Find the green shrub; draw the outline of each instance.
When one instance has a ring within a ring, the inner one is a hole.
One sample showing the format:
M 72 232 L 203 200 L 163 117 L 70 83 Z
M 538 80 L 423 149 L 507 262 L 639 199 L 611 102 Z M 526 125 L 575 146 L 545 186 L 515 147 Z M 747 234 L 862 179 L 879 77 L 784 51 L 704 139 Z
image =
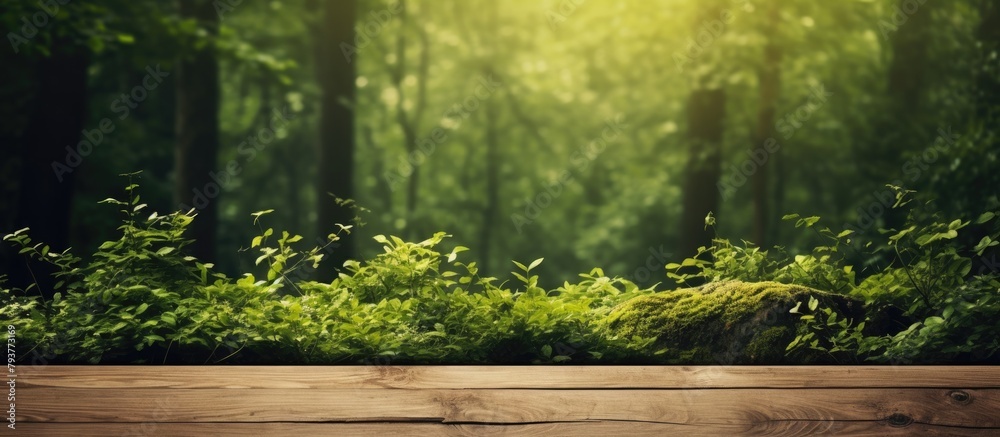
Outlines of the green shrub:
M 716 239 L 711 247 L 702 247 L 694 258 L 667 265 L 668 276 L 681 283 L 692 281 L 773 281 L 804 286 L 841 293 L 865 302 L 864 317 L 854 317 L 813 298 L 802 301 L 791 311 L 801 317 L 798 334 L 788 346 L 790 352 L 807 349 L 826 354 L 840 362 L 874 361 L 887 363 L 996 361 L 1000 348 L 1000 285 L 996 271 L 972 273 L 973 257 L 982 256 L 998 244 L 1000 232 L 994 211 L 983 213 L 976 220 L 946 219 L 928 210 L 930 203 L 918 203 L 912 200 L 913 191 L 890 186 L 897 193 L 894 208 L 908 213 L 904 229 L 883 229 L 884 241 L 855 241 L 852 229 L 838 232 L 819 225 L 820 218 L 789 215 L 783 219 L 794 221 L 796 228 L 808 229 L 829 243 L 814 247 L 809 253 L 790 255 L 780 248 L 770 252 L 746 244 L 741 248 L 724 239 Z M 975 235 L 979 242 L 973 247 L 962 243 L 961 237 L 966 231 Z M 863 264 L 857 265 L 848 254 L 853 251 Z M 882 259 L 886 264 L 881 267 L 868 261 Z
M 200 363 L 233 362 L 336 363 L 383 362 L 412 363 L 583 362 L 641 360 L 648 340 L 609 336 L 599 325 L 612 307 L 632 297 L 653 292 L 625 280 L 607 278 L 599 268 L 583 276 L 579 282 L 548 291 L 538 288 L 538 276 L 531 273 L 543 260 L 524 265 L 516 262 L 519 287 L 504 287 L 494 278 L 480 276 L 476 264 L 458 261 L 462 246 L 445 255 L 436 250 L 446 236 L 443 232 L 416 244 L 393 237 L 375 236 L 385 252 L 366 262 L 350 261 L 341 275 L 330 284 L 297 280 L 304 267 L 318 268 L 325 247 L 296 250 L 300 237 L 261 226 L 269 211 L 253 213 L 253 221 L 262 231 L 250 244 L 260 255 L 256 264 L 267 266 L 266 278 L 259 279 L 248 273 L 235 280 L 212 271 L 213 266 L 183 255 L 184 232 L 194 218 L 189 212 L 139 217 L 144 208 L 133 184 L 129 184 L 127 200 L 106 199 L 103 203 L 120 206 L 124 217 L 120 239 L 104 243 L 86 266 L 67 252 L 51 253 L 45 245 L 33 244 L 25 229 L 4 237 L 28 256 L 56 265 L 60 292 L 47 303 L 25 290 L 3 290 L 3 315 L 18 327 L 20 338 L 34 346 L 32 358 L 67 362 L 141 362 Z M 327 246 L 339 239 L 337 234 L 328 237 Z
M 575 363 L 706 362 L 706 355 L 697 353 L 699 342 L 713 341 L 760 305 L 779 303 L 801 320 L 795 331 L 775 324 L 752 336 L 742 352 L 748 362 L 796 361 L 822 355 L 836 362 L 927 362 L 996 360 L 1000 345 L 1000 284 L 995 271 L 973 276 L 971 256 L 990 252 L 1000 238 L 994 213 L 983 214 L 976 221 L 942 220 L 932 214 L 912 212 L 904 230 L 888 230 L 883 244 L 854 242 L 852 231 L 836 232 L 818 225 L 819 217 L 785 216 L 829 242 L 803 254 L 789 254 L 780 248 L 770 251 L 717 239 L 693 258 L 666 265 L 668 276 L 683 284 L 690 281 L 706 282 L 713 295 L 685 290 L 659 293 L 619 278 L 610 278 L 596 268 L 576 281 L 551 290 L 541 289 L 534 271 L 543 260 L 516 265 L 514 285 L 480 275 L 476 263 L 460 261 L 461 245 L 445 255 L 438 248 L 447 235 L 442 232 L 416 244 L 390 236 L 375 236 L 385 250 L 370 261 L 349 261 L 338 278 L 327 284 L 303 279 L 320 265 L 325 253 L 351 226 L 343 226 L 321 246 L 300 250 L 302 237 L 264 227 L 269 210 L 251 215 L 260 232 L 249 244 L 266 272 L 261 279 L 248 272 L 235 279 L 213 271 L 213 266 L 184 255 L 185 231 L 194 218 L 191 211 L 146 216 L 135 184 L 128 184 L 127 199 L 102 201 L 120 208 L 123 215 L 120 238 L 103 243 L 86 263 L 68 251 L 57 253 L 31 239 L 26 228 L 3 237 L 24 255 L 56 266 L 57 294 L 44 302 L 31 284 L 24 289 L 6 288 L 0 276 L 0 314 L 17 328 L 19 341 L 31 347 L 20 359 L 31 362 L 152 363 Z M 847 313 L 830 292 L 864 303 L 864 314 Z M 888 259 L 884 267 L 852 262 L 851 251 Z M 973 248 L 963 247 L 958 237 L 971 229 L 982 237 Z M 909 192 L 899 189 L 896 208 L 907 206 Z M 642 317 L 635 310 L 641 306 L 649 310 Z M 778 359 L 786 346 L 792 355 Z M 737 286 L 728 281 L 755 282 Z

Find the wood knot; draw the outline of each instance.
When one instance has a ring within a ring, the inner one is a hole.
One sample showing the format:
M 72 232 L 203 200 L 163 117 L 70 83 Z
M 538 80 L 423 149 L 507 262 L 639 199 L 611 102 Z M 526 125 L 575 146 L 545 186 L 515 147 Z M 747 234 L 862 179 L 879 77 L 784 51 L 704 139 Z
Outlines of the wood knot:
M 956 402 L 963 405 L 971 403 L 973 397 L 968 392 L 961 390 L 953 390 L 948 393 L 948 395 L 951 399 Z
M 890 426 L 897 427 L 905 427 L 910 425 L 914 422 L 913 418 L 907 415 L 899 413 L 895 413 L 888 417 L 886 420 Z

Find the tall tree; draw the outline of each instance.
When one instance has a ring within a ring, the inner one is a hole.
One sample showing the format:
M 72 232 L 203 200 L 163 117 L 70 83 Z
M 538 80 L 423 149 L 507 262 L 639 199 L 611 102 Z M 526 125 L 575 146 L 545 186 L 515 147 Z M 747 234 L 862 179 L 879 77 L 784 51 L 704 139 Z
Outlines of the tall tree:
M 706 229 L 705 219 L 709 212 L 718 211 L 720 193 L 716 187 L 721 175 L 721 147 L 726 97 L 723 89 L 698 89 L 691 93 L 687 106 L 687 133 L 689 145 L 689 153 L 682 191 L 682 215 L 680 231 L 680 256 L 684 257 L 693 256 L 701 246 L 709 246 L 713 237 L 711 231 Z
M 482 227 L 480 232 L 481 264 L 486 270 L 491 267 L 492 244 L 494 236 L 494 230 L 500 206 L 500 177 L 499 172 L 501 165 L 499 130 L 497 117 L 498 113 L 495 101 L 484 102 L 486 123 L 485 140 L 486 151 L 484 155 L 485 159 L 486 184 L 485 189 L 485 202 L 482 212 Z M 487 68 L 485 77 L 491 77 L 491 69 Z
M 776 134 L 775 127 L 776 109 L 780 88 L 780 62 L 783 54 L 777 43 L 776 30 L 778 26 L 779 14 L 777 2 L 770 2 L 768 9 L 767 22 L 764 29 L 765 44 L 762 62 L 757 72 L 758 82 L 758 104 L 756 125 L 753 144 L 755 150 L 766 150 L 765 142 L 774 141 Z M 767 156 L 752 176 L 753 200 L 753 242 L 762 247 L 768 246 L 768 234 L 769 186 L 768 182 L 770 169 L 769 163 L 778 156 Z
M 485 108 L 486 128 L 484 134 L 485 147 L 484 166 L 486 175 L 484 196 L 485 200 L 482 211 L 482 227 L 480 232 L 481 264 L 486 271 L 490 273 L 493 250 L 494 232 L 496 225 L 496 219 L 500 212 L 500 170 L 502 166 L 500 150 L 500 134 L 497 103 L 493 101 L 486 101 L 481 103 Z M 486 24 L 483 29 L 487 32 L 483 39 L 486 47 L 484 48 L 485 64 L 482 71 L 483 77 L 492 78 L 496 73 L 493 66 L 499 59 L 498 53 L 502 43 L 499 37 L 500 30 L 498 17 L 502 10 L 495 1 L 490 6 Z
M 356 72 L 353 53 L 345 52 L 342 48 L 355 43 L 355 32 L 356 0 L 343 0 L 334 2 L 326 2 L 318 44 L 319 58 L 319 84 L 321 89 L 320 140 L 318 151 L 318 164 L 317 199 L 318 217 L 317 230 L 320 237 L 338 232 L 337 224 L 349 225 L 355 216 L 350 208 L 335 201 L 331 196 L 348 200 L 354 195 L 353 171 L 355 150 L 354 119 L 354 107 L 356 99 Z M 337 247 L 328 259 L 338 269 L 354 254 L 354 240 L 349 236 L 342 235 Z M 334 269 L 323 269 L 318 272 L 318 280 L 329 281 L 336 277 Z
M 706 216 L 717 211 L 720 204 L 719 182 L 721 175 L 723 124 L 726 102 L 725 90 L 719 89 L 718 80 L 713 81 L 717 68 L 704 69 L 705 65 L 690 65 L 688 71 L 696 71 L 686 108 L 688 155 L 682 183 L 682 212 L 678 256 L 683 257 L 695 256 L 699 247 L 711 245 L 713 234 L 706 227 Z M 697 33 L 705 31 L 705 24 L 719 17 L 724 8 L 722 2 L 715 0 L 698 7 L 697 18 L 693 31 Z M 707 55 L 703 53 L 693 64 L 701 64 L 712 61 L 704 59 Z
M 906 128 L 919 124 L 912 119 L 921 108 L 925 95 L 924 89 L 927 81 L 926 69 L 928 62 L 928 49 L 931 38 L 932 13 L 933 1 L 924 4 L 907 16 L 905 21 L 900 24 L 890 38 L 892 57 L 888 72 L 888 91 L 890 99 L 890 108 L 894 118 L 907 124 Z M 897 12 L 907 14 L 907 10 L 914 2 L 910 0 L 899 0 Z
M 220 186 L 213 180 L 211 173 L 218 171 L 220 86 L 218 58 L 215 50 L 214 37 L 218 35 L 219 17 L 211 0 L 182 0 L 179 5 L 179 13 L 182 18 L 195 20 L 213 39 L 207 44 L 194 44 L 190 53 L 180 59 L 175 76 L 176 96 L 176 127 L 174 204 L 190 206 L 197 209 L 198 217 L 192 225 L 194 243 L 191 247 L 192 254 L 204 262 L 214 261 L 215 253 L 218 206 L 215 200 L 226 187 Z
M 980 0 L 980 23 L 976 31 L 977 39 L 982 42 L 982 62 L 978 69 L 976 81 L 976 100 L 975 100 L 977 116 L 982 119 L 992 116 L 1000 103 L 1000 77 L 997 73 L 1000 65 L 996 55 L 1000 49 L 1000 1 L 994 0 Z
M 90 57 L 86 50 L 73 43 L 71 37 L 55 39 L 50 47 L 51 55 L 36 62 L 37 89 L 36 106 L 23 134 L 22 164 L 19 188 L 16 227 L 31 227 L 33 239 L 49 245 L 54 250 L 63 250 L 69 246 L 69 229 L 74 188 L 74 168 L 80 165 L 83 157 L 90 154 L 94 147 L 91 143 L 81 144 L 81 132 L 85 127 L 88 97 L 87 70 L 90 63 Z M 37 281 L 41 294 L 47 298 L 53 295 L 51 272 L 43 265 L 33 266 L 34 274 L 24 270 L 23 259 L 14 259 L 20 264 L 11 272 L 14 283 L 20 285 Z M 67 149 L 74 150 L 74 159 Z
M 419 58 L 417 92 L 415 110 L 409 111 L 405 110 L 406 96 L 403 81 L 407 71 L 406 32 L 411 23 L 408 16 L 407 6 L 404 0 L 400 0 L 400 31 L 397 36 L 396 53 L 396 64 L 390 68 L 390 75 L 398 96 L 396 103 L 396 114 L 398 123 L 402 129 L 405 148 L 408 158 L 416 153 L 427 101 L 426 91 L 430 61 L 429 48 L 430 44 L 426 29 L 418 23 L 413 23 L 417 30 L 421 44 L 421 49 Z M 415 238 L 413 220 L 418 201 L 418 192 L 420 176 L 420 165 L 412 162 L 408 178 L 406 202 L 408 237 Z
M 880 167 L 876 168 L 876 177 L 883 180 L 895 178 L 903 162 L 899 157 L 903 150 L 918 150 L 929 144 L 928 132 L 932 131 L 924 121 L 926 96 L 927 72 L 929 65 L 929 48 L 932 38 L 932 14 L 933 2 L 927 2 L 911 14 L 907 18 L 890 37 L 892 58 L 888 71 L 888 109 L 883 130 L 891 133 L 877 148 L 877 155 L 874 163 Z M 899 228 L 906 219 L 904 210 L 889 208 L 884 216 L 885 228 Z M 912 2 L 905 0 L 899 0 L 897 11 L 904 11 Z

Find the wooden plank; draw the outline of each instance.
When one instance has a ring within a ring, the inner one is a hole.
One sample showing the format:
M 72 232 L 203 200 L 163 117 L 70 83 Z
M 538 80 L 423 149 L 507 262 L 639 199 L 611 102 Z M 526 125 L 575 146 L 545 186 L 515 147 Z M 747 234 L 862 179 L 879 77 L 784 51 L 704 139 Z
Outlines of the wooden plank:
M 18 391 L 18 419 L 23 422 L 281 422 L 415 421 L 490 424 L 595 421 L 621 421 L 696 425 L 773 426 L 778 422 L 810 421 L 824 423 L 841 421 L 908 422 L 945 426 L 1000 429 L 1000 389 L 963 390 L 960 396 L 948 389 L 786 389 L 578 390 L 470 389 L 466 390 L 320 389 L 303 390 L 269 389 L 241 390 L 238 395 L 227 389 L 131 389 L 109 390 L 33 388 Z
M 300 366 L 18 366 L 18 385 L 29 387 L 55 387 L 105 389 L 133 387 L 185 389 L 243 388 L 326 389 L 360 388 L 449 389 L 475 388 L 492 389 L 546 388 L 553 389 L 611 389 L 632 388 L 655 389 L 682 388 L 947 388 L 957 387 L 1000 388 L 1000 367 L 976 366 L 704 366 L 693 367 L 673 366 L 342 366 L 322 367 Z
M 418 423 L 195 423 L 152 423 L 134 424 L 112 423 L 27 423 L 18 425 L 17 432 L 26 435 L 66 437 L 147 436 L 182 436 L 207 435 L 226 437 L 261 436 L 299 436 L 303 437 L 352 436 L 528 436 L 606 436 L 621 435 L 658 437 L 672 435 L 682 435 L 691 437 L 747 434 L 762 435 L 806 435 L 825 434 L 867 437 L 920 435 L 925 436 L 996 436 L 997 430 L 963 429 L 917 424 L 906 427 L 894 427 L 878 422 L 833 422 L 828 424 L 813 422 L 789 422 L 784 426 L 767 429 L 747 429 L 734 426 L 716 425 L 692 426 L 688 425 L 601 421 L 583 422 L 506 425 L 444 424 Z

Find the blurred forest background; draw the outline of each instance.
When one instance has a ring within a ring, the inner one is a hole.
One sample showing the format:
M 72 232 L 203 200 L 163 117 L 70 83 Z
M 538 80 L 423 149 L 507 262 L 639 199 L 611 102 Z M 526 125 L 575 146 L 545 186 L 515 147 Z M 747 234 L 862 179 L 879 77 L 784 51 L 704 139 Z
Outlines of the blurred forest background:
M 196 207 L 193 253 L 227 272 L 253 271 L 253 255 L 240 252 L 256 233 L 250 213 L 273 208 L 266 225 L 302 234 L 313 243 L 359 215 L 363 224 L 331 254 L 318 278 L 329 279 L 344 260 L 370 257 L 381 249 L 370 237 L 387 233 L 418 241 L 442 230 L 454 235 L 449 244 L 469 246 L 487 275 L 506 277 L 513 260 L 547 259 L 538 271 L 558 284 L 596 266 L 644 285 L 666 281 L 663 264 L 690 256 L 713 236 L 704 219 L 711 210 L 720 235 L 796 252 L 818 241 L 780 221 L 783 214 L 817 215 L 865 234 L 903 221 L 886 210 L 894 201 L 888 183 L 933 195 L 943 215 L 971 217 L 998 206 L 997 111 L 1000 100 L 1000 0 L 939 0 L 621 0 L 195 0 L 165 1 L 17 0 L 0 4 L 0 24 L 9 41 L 0 52 L 0 232 L 31 226 L 34 239 L 85 254 L 117 233 L 118 209 L 97 201 L 120 196 L 126 181 L 117 175 L 141 170 L 142 200 L 159 212 Z M 4 246 L 0 260 L 16 286 L 28 281 L 24 260 Z M 330 193 L 365 208 L 339 204 Z

